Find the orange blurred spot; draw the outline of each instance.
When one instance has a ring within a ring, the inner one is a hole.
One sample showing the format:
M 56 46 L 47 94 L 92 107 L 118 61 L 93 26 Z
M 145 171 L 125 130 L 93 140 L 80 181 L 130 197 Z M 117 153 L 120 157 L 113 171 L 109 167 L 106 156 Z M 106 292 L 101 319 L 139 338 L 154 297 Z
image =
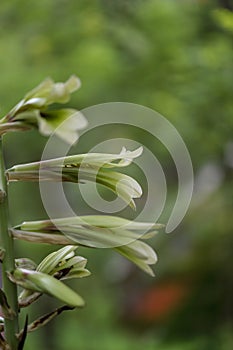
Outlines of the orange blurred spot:
M 144 292 L 139 298 L 137 303 L 134 307 L 134 317 L 146 321 L 158 321 L 168 316 L 176 309 L 181 305 L 185 298 L 188 292 L 187 286 L 180 283 L 171 282 L 157 285 Z

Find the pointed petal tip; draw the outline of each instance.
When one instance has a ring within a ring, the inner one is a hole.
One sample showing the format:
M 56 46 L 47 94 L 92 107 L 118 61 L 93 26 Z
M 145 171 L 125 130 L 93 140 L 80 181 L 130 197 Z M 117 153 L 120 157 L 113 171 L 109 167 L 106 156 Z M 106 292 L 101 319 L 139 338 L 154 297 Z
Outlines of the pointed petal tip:
M 66 81 L 65 86 L 69 89 L 69 93 L 70 91 L 71 93 L 75 91 L 80 88 L 82 84 L 81 85 L 81 81 L 79 77 L 78 77 L 74 74 L 72 75 L 71 75 L 69 79 Z

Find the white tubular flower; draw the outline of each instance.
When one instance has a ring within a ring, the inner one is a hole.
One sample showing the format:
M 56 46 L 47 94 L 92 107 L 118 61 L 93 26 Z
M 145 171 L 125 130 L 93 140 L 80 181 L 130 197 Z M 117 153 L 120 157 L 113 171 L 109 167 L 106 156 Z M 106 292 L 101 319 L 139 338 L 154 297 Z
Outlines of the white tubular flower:
M 38 162 L 13 166 L 13 167 L 7 170 L 8 181 L 56 181 L 73 182 L 82 184 L 85 182 L 93 182 L 98 183 L 108 188 L 121 198 L 135 210 L 135 205 L 134 198 L 139 198 L 142 194 L 142 189 L 136 180 L 129 176 L 109 169 L 116 167 L 117 168 L 128 166 L 137 157 L 141 155 L 143 149 L 140 147 L 133 151 L 127 151 L 124 147 L 119 154 L 110 154 L 92 153 L 75 155 Z
M 73 75 L 64 83 L 55 83 L 52 79 L 48 78 L 45 80 L 38 86 L 27 94 L 25 96 L 5 117 L 0 120 L 0 135 L 8 131 L 25 130 L 36 127 L 42 135 L 48 136 L 55 132 L 59 137 L 68 143 L 71 144 L 77 140 L 77 132 L 87 126 L 86 118 L 79 112 L 76 109 L 66 108 L 54 110 L 47 108 L 54 103 L 59 103 L 63 104 L 69 101 L 71 94 L 78 89 L 81 85 L 79 78 Z M 69 118 L 69 123 L 63 123 L 63 122 Z
M 28 235 L 32 240 L 35 233 L 37 239 L 39 234 L 42 243 L 44 234 L 47 240 L 50 235 L 52 243 L 53 235 L 62 237 L 65 236 L 71 243 L 94 248 L 108 247 L 113 249 L 130 260 L 147 273 L 153 276 L 153 272 L 149 265 L 155 264 L 157 260 L 156 252 L 147 244 L 141 241 L 141 239 L 147 239 L 153 237 L 163 225 L 155 223 L 137 222 L 133 222 L 122 218 L 110 216 L 84 216 L 50 220 L 43 220 L 39 221 L 25 222 L 18 226 L 13 231 L 13 235 L 17 238 L 18 233 L 26 240 Z
M 24 288 L 19 297 L 19 305 L 23 307 L 28 305 L 38 298 L 43 293 L 50 294 L 67 303 L 67 305 L 74 306 L 82 306 L 83 302 L 80 296 L 77 297 L 76 305 L 72 304 L 75 301 L 73 293 L 67 292 L 71 297 L 66 299 L 65 292 L 67 291 L 67 287 L 62 283 L 58 283 L 53 280 L 61 280 L 86 277 L 90 275 L 90 271 L 86 269 L 87 259 L 81 256 L 77 256 L 75 253 L 77 246 L 68 245 L 60 249 L 51 253 L 42 260 L 37 267 L 34 262 L 28 259 L 16 259 L 16 269 L 10 277 L 14 282 L 20 285 Z M 51 286 L 51 290 L 42 284 L 47 283 Z M 59 288 L 61 293 L 59 297 Z

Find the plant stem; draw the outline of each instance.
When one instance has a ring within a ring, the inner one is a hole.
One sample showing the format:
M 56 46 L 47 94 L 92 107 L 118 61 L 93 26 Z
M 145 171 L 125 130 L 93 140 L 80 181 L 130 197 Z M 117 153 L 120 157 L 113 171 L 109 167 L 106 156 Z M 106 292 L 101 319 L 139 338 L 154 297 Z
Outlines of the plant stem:
M 2 275 L 3 289 L 10 307 L 14 313 L 14 317 L 11 319 L 5 319 L 5 334 L 6 340 L 10 346 L 10 350 L 16 350 L 18 342 L 16 336 L 19 327 L 18 322 L 18 311 L 17 292 L 17 288 L 15 284 L 11 282 L 8 278 L 7 273 L 13 271 L 15 267 L 14 264 L 13 237 L 9 234 L 8 227 L 9 224 L 8 219 L 8 207 L 7 186 L 5 174 L 5 170 L 3 154 L 2 142 L 2 138 L 0 138 L 0 245 L 3 251 L 5 252 L 2 264 Z

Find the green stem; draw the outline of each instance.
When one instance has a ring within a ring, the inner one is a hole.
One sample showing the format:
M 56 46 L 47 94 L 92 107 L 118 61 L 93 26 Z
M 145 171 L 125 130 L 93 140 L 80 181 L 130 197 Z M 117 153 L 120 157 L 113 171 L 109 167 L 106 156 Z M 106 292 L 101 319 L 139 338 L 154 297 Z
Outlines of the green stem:
M 13 237 L 9 234 L 8 227 L 8 207 L 7 186 L 5 174 L 5 170 L 2 145 L 2 140 L 0 137 L 0 245 L 3 251 L 5 252 L 2 264 L 2 275 L 3 289 L 7 297 L 7 301 L 14 313 L 14 317 L 11 319 L 5 319 L 5 336 L 11 350 L 16 350 L 18 343 L 16 336 L 19 327 L 18 322 L 18 313 L 17 290 L 17 286 L 8 279 L 7 272 L 13 271 L 15 267 L 14 264 Z

